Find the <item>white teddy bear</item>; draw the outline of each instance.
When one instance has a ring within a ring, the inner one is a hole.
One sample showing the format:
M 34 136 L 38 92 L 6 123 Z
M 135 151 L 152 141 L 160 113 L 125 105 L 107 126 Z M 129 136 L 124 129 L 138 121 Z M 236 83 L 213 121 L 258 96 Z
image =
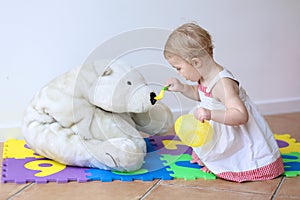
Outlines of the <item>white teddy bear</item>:
M 173 117 L 168 107 L 154 99 L 155 94 L 148 86 L 144 78 L 138 71 L 127 64 L 119 61 L 111 63 L 104 61 L 99 61 L 91 64 L 85 64 L 66 73 L 52 81 L 44 87 L 36 94 L 25 112 L 24 120 L 22 130 L 25 139 L 28 145 L 38 154 L 65 164 L 70 165 L 101 168 L 102 169 L 124 171 L 133 171 L 139 169 L 143 163 L 146 150 L 146 145 L 144 140 L 140 131 L 149 134 L 159 134 L 166 133 L 173 125 Z

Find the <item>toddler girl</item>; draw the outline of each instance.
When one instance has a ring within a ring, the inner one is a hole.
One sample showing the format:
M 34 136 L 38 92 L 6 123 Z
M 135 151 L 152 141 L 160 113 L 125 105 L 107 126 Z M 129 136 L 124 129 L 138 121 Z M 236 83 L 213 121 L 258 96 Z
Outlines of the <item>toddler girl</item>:
M 284 170 L 282 159 L 275 139 L 269 127 L 241 86 L 239 81 L 226 69 L 214 61 L 213 56 L 213 47 L 210 35 L 207 31 L 192 22 L 181 26 L 171 33 L 165 45 L 164 55 L 167 60 L 178 72 L 181 76 L 190 81 L 199 83 L 196 85 L 190 85 L 181 83 L 177 78 L 169 78 L 166 84 L 170 86 L 168 91 L 180 92 L 187 97 L 200 102 L 198 108 L 194 110 L 194 116 L 203 123 L 204 119 L 209 121 L 214 130 L 213 139 L 200 147 L 193 148 L 192 163 L 197 163 L 204 166 L 202 170 L 206 172 L 211 171 L 219 177 L 228 180 L 239 182 L 272 179 L 282 174 Z

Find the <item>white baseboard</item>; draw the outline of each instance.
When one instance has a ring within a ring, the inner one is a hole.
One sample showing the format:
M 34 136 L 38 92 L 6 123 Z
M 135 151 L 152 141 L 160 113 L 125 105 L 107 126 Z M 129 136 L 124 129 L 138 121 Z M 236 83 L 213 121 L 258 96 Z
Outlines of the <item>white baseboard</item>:
M 296 97 L 296 98 L 274 99 L 276 100 L 255 101 L 255 103 L 259 110 L 262 115 L 269 115 L 286 113 L 299 112 L 300 112 L 300 97 Z
M 9 128 L 0 128 L 0 142 L 4 142 L 9 139 L 24 139 L 21 132 L 21 128 L 17 127 L 11 127 Z
M 279 99 L 271 100 L 257 101 L 253 102 L 256 104 L 259 111 L 262 115 L 270 115 L 286 113 L 300 112 L 300 97 L 295 97 L 297 98 L 291 98 Z M 180 115 L 188 113 L 193 107 L 186 107 L 180 110 L 178 109 L 173 109 L 172 111 L 174 115 L 174 119 L 176 120 Z

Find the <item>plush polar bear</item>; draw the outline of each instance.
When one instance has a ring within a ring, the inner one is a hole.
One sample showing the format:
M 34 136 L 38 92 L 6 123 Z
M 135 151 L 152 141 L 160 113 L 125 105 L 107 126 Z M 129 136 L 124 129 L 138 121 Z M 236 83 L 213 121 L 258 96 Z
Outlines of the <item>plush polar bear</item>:
M 28 145 L 38 154 L 65 164 L 70 165 L 92 167 L 111 170 L 126 171 L 133 171 L 139 169 L 143 163 L 146 150 L 146 145 L 144 140 L 140 131 L 149 134 L 161 134 L 166 132 L 173 126 L 173 117 L 168 107 L 154 99 L 155 94 L 148 86 L 143 76 L 136 70 L 125 63 L 119 61 L 111 63 L 104 61 L 100 61 L 85 65 L 70 71 L 55 79 L 44 87 L 36 94 L 25 112 L 24 120 L 22 130 L 25 139 Z

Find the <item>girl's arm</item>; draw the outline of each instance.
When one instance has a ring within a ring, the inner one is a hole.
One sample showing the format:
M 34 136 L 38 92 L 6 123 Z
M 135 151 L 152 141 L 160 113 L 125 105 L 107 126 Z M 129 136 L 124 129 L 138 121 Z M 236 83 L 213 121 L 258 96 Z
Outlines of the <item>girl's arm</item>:
M 194 113 L 195 117 L 201 121 L 207 120 L 211 120 L 228 125 L 234 126 L 243 124 L 247 123 L 248 119 L 248 113 L 246 108 L 244 104 L 239 97 L 239 87 L 237 83 L 231 79 L 223 78 L 216 84 L 212 91 L 212 95 L 216 98 L 223 102 L 226 107 L 226 110 L 209 110 L 202 108 L 197 109 Z
M 220 123 L 233 126 L 247 123 L 248 119 L 248 112 L 244 104 L 241 100 L 239 96 L 239 87 L 237 83 L 233 80 L 228 78 L 222 78 L 215 86 L 213 90 L 213 94 L 212 95 L 219 99 L 222 103 L 223 102 L 226 107 L 226 111 L 216 110 L 212 110 L 211 113 L 211 119 Z
M 180 92 L 185 96 L 191 99 L 198 101 L 200 101 L 200 98 L 198 92 L 198 86 L 196 85 L 190 85 L 181 83 L 178 79 L 174 78 L 169 78 L 166 84 L 169 85 L 168 91 Z

